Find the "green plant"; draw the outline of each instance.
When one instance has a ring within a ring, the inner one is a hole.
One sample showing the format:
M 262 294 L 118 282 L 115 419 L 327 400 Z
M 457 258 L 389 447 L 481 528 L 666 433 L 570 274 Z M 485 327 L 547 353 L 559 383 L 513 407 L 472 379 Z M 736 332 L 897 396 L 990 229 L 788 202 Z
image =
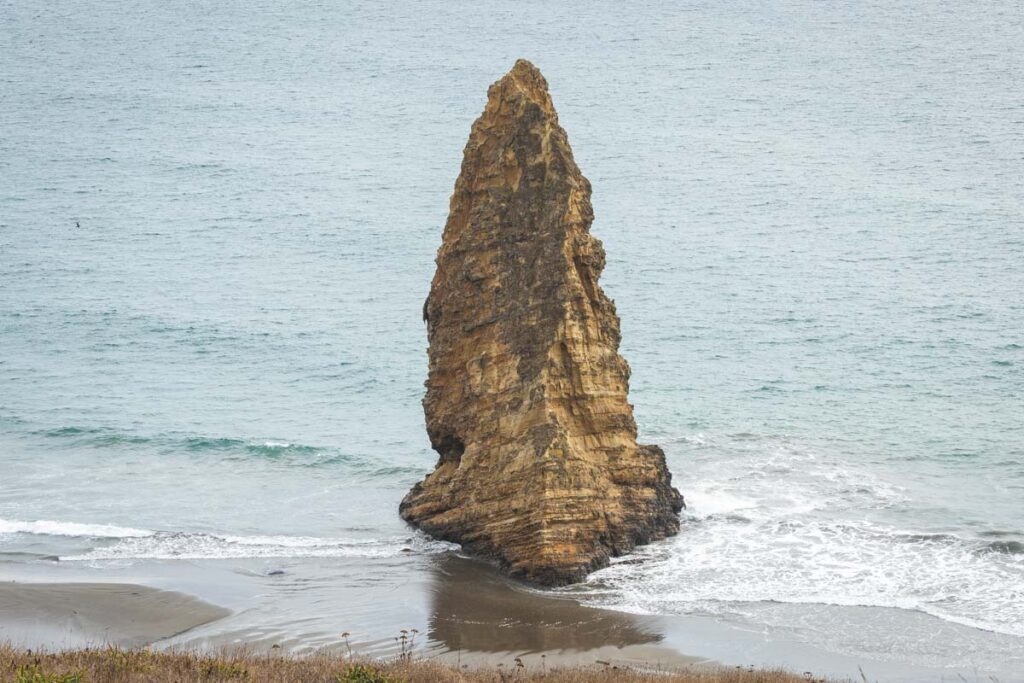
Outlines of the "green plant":
M 38 665 L 31 664 L 19 666 L 16 671 L 15 683 L 83 683 L 84 679 L 83 675 L 79 672 L 66 673 L 60 674 L 44 672 Z
M 358 664 L 350 667 L 343 672 L 337 679 L 338 683 L 400 683 L 398 680 L 387 676 L 374 667 L 362 664 Z

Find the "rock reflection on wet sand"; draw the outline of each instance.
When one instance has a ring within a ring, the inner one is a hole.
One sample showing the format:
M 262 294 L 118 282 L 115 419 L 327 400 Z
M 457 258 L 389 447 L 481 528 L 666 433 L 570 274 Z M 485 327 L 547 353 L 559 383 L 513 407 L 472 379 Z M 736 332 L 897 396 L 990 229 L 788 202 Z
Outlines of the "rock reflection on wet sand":
M 486 565 L 456 556 L 448 556 L 437 561 L 431 587 L 431 608 L 428 637 L 453 651 L 502 652 L 534 652 L 568 650 L 579 651 L 610 647 L 620 648 L 657 643 L 663 638 L 651 625 L 645 624 L 643 617 L 582 606 L 571 600 L 541 594 L 502 576 Z

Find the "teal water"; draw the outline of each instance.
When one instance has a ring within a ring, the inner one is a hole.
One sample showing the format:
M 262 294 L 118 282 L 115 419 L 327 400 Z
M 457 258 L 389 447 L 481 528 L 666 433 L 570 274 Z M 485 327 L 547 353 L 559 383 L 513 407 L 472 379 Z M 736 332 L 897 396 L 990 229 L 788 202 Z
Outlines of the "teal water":
M 1024 645 L 1024 210 L 1024 14 L 1012 1 L 956 6 L 802 2 L 575 5 L 507 4 L 238 3 L 101 6 L 74 1 L 46 7 L 15 0 L 0 3 L 0 548 L 9 566 L 54 556 L 92 572 L 154 560 L 365 558 L 370 565 L 411 551 L 425 559 L 451 550 L 410 532 L 396 516 L 398 500 L 433 464 L 419 403 L 427 369 L 421 313 L 465 138 L 492 82 L 522 56 L 544 71 L 580 166 L 594 184 L 595 233 L 609 252 L 602 283 L 622 314 L 623 353 L 633 367 L 631 398 L 644 441 L 662 444 L 690 507 L 680 536 L 639 552 L 645 562 L 613 564 L 573 594 L 627 612 L 706 615 L 760 629 L 793 627 L 795 637 L 845 654 L 953 666 L 972 658 L 1020 663 Z M 857 633 L 841 615 L 854 606 L 924 615 L 915 629 L 900 620 Z

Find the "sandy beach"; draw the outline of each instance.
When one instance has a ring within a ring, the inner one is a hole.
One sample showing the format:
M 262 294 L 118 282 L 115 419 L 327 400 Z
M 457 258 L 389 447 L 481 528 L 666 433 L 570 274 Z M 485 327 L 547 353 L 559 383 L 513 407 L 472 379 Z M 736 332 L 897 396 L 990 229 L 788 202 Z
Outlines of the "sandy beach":
M 36 648 L 61 649 L 109 645 L 140 647 L 171 637 L 228 615 L 230 611 L 179 592 L 159 590 L 139 585 L 114 583 L 34 583 L 0 582 L 0 642 L 7 642 L 13 645 Z
M 960 646 L 972 631 L 923 615 L 894 610 L 819 607 L 817 622 L 778 605 L 768 617 L 785 625 L 759 630 L 702 616 L 633 614 L 581 605 L 568 593 L 540 591 L 504 577 L 487 564 L 452 554 L 430 558 L 408 556 L 386 572 L 370 571 L 357 560 L 201 563 L 165 561 L 107 569 L 113 583 L 83 583 L 84 566 L 63 562 L 38 563 L 14 574 L 18 581 L 0 584 L 0 639 L 15 646 L 54 650 L 106 644 L 215 653 L 230 651 L 303 655 L 354 656 L 391 661 L 401 654 L 400 633 L 406 628 L 414 658 L 470 667 L 514 666 L 517 656 L 529 667 L 589 666 L 601 662 L 656 671 L 717 665 L 774 667 L 836 679 L 857 678 L 861 669 L 874 681 L 927 681 L 985 670 L 1004 682 L 1016 680 L 1011 665 L 979 656 L 956 669 L 908 663 L 904 653 L 914 642 L 891 641 L 892 656 L 885 659 L 807 645 L 794 631 L 821 628 L 820 622 L 842 633 L 931 630 L 937 639 Z
M 519 658 L 528 665 L 560 667 L 585 666 L 599 662 L 650 669 L 676 670 L 706 661 L 657 644 L 661 636 L 630 615 L 585 607 L 570 599 L 548 597 L 502 577 L 484 564 L 453 557 L 445 566 L 443 579 L 432 586 L 433 612 L 426 631 L 416 644 L 414 633 L 410 646 L 419 656 L 455 666 L 492 667 Z M 230 630 L 216 635 L 217 623 L 233 611 L 180 592 L 130 583 L 40 582 L 0 582 L 0 642 L 18 647 L 56 651 L 102 646 L 133 648 L 154 645 L 211 652 L 237 650 L 269 653 L 284 647 L 287 651 L 306 652 L 302 638 L 259 637 L 255 632 L 244 636 Z M 353 634 L 352 651 L 358 655 L 391 658 L 403 648 L 391 638 L 365 638 L 366 633 Z M 348 654 L 349 647 L 337 633 L 334 643 L 317 649 L 337 655 Z M 390 603 L 377 603 L 386 613 L 407 603 L 400 592 Z M 350 593 L 344 604 L 355 607 L 360 597 Z M 405 621 L 396 621 L 393 628 L 397 634 Z
M 582 606 L 572 599 L 551 597 L 499 575 L 488 565 L 453 556 L 427 582 L 376 590 L 369 585 L 344 587 L 343 595 L 335 595 L 340 618 L 352 624 L 348 645 L 339 630 L 325 635 L 301 616 L 308 606 L 301 595 L 295 600 L 292 624 L 307 622 L 305 629 L 278 631 L 269 617 L 262 626 L 245 619 L 246 612 L 260 614 L 258 605 L 232 610 L 182 592 L 129 583 L 11 581 L 0 583 L 0 641 L 19 647 L 54 650 L 110 645 L 132 648 L 150 645 L 211 651 L 240 648 L 253 651 L 328 652 L 389 658 L 401 653 L 402 645 L 394 640 L 403 628 L 417 628 L 410 646 L 419 656 L 459 665 L 490 666 L 520 658 L 554 666 L 586 665 L 601 661 L 656 667 L 678 668 L 707 660 L 659 644 L 663 637 L 643 620 L 627 614 Z M 223 578 L 212 572 L 208 589 L 230 602 L 241 599 L 217 587 Z M 423 615 L 417 600 L 429 596 L 429 616 Z M 290 573 L 267 576 L 286 582 Z

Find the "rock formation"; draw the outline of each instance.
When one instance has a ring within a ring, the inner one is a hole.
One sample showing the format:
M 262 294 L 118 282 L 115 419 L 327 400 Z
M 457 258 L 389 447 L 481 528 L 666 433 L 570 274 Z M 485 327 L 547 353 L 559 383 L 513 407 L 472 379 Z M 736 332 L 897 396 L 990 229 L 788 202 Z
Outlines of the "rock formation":
M 428 324 L 429 370 L 424 406 L 429 439 L 440 457 L 435 470 L 407 494 L 400 507 L 401 517 L 435 537 L 459 543 L 470 552 L 497 560 L 510 574 L 548 586 L 572 583 L 633 547 L 677 532 L 683 499 L 673 487 L 661 448 L 637 444 L 631 405 L 627 401 L 629 366 L 618 353 L 620 330 L 615 308 L 597 284 L 606 260 L 601 242 L 588 233 L 592 221 L 591 186 L 578 169 L 540 71 L 521 59 L 508 74 L 490 87 L 485 111 L 473 125 L 455 188 L 424 316 Z

